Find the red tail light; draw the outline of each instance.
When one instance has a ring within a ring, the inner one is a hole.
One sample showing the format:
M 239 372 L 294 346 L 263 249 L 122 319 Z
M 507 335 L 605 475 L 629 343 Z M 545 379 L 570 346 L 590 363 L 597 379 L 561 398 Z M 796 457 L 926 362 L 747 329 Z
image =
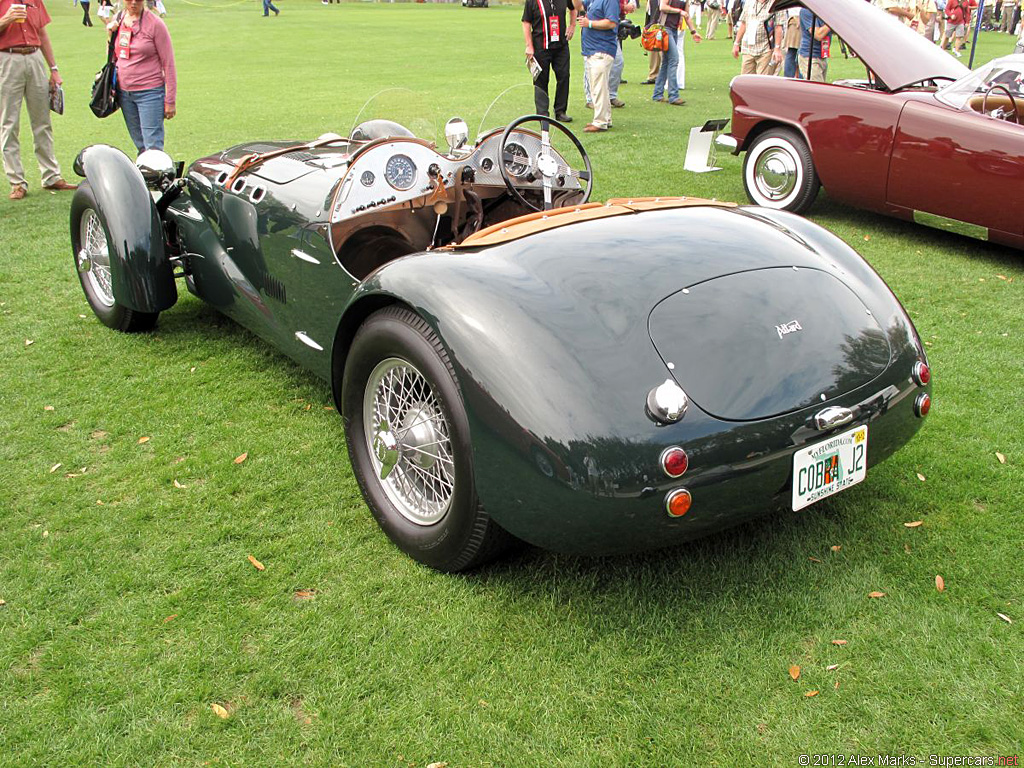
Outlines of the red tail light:
M 915 363 L 912 374 L 913 380 L 920 386 L 926 386 L 930 381 L 930 368 L 923 362 L 919 361 Z
M 676 445 L 665 449 L 662 453 L 660 459 L 662 467 L 666 474 L 672 478 L 677 478 L 683 475 L 687 471 L 688 465 L 688 457 L 685 451 Z
M 931 397 L 926 393 L 922 393 L 917 396 L 914 403 L 914 407 L 915 415 L 922 418 L 928 414 L 931 404 Z

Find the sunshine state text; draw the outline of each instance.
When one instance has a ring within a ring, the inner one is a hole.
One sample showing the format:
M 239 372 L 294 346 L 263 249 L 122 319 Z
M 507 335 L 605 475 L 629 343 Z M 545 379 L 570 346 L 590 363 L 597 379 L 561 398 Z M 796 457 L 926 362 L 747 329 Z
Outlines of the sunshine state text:
M 800 766 L 941 766 L 945 767 L 964 766 L 1021 766 L 1019 755 L 999 756 L 930 755 L 926 757 L 911 755 L 890 755 L 822 754 L 801 754 L 798 761 Z

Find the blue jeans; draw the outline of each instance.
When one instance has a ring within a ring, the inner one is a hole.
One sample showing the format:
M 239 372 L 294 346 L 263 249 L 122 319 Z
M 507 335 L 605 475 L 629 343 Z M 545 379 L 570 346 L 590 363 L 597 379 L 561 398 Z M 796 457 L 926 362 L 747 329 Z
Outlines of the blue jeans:
M 135 91 L 119 90 L 120 103 L 126 126 L 133 142 L 139 152 L 149 149 L 164 149 L 164 108 L 165 88 L 162 86 L 157 88 Z
M 677 77 L 678 59 L 679 55 L 677 41 L 678 30 L 666 29 L 668 37 L 668 49 L 662 53 L 662 63 L 654 87 L 652 96 L 653 100 L 658 101 L 662 98 L 666 85 L 667 79 L 668 91 L 667 97 L 669 101 L 675 101 L 679 96 Z
M 279 11 L 273 4 L 272 0 L 263 0 L 263 16 L 269 16 L 269 11 L 273 11 L 275 15 L 279 13 Z
M 804 78 L 804 73 L 800 72 L 798 64 L 798 48 L 787 48 L 784 61 L 784 77 L 802 79 Z

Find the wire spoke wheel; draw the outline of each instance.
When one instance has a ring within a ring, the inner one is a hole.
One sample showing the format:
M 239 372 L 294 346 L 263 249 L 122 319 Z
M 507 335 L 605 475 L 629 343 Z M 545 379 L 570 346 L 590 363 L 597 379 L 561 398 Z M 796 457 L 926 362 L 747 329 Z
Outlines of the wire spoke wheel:
M 450 429 L 440 404 L 427 379 L 414 365 L 400 358 L 392 357 L 380 362 L 371 373 L 364 391 L 363 430 L 373 468 L 388 499 L 406 519 L 419 525 L 432 525 L 443 519 L 451 507 L 455 486 L 455 466 Z
M 107 307 L 112 307 L 115 301 L 113 292 L 109 254 L 106 236 L 98 215 L 93 209 L 88 209 L 83 213 L 80 223 L 81 248 L 78 254 L 79 269 L 84 271 L 86 278 L 95 292 L 96 299 Z

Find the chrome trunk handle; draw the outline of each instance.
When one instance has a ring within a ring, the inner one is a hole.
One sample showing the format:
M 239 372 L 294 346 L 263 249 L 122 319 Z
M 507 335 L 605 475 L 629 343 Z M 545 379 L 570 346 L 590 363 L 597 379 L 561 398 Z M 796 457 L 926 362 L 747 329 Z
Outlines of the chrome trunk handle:
M 853 411 L 847 407 L 830 406 L 819 411 L 814 417 L 815 428 L 819 431 L 827 431 L 846 424 L 852 421 L 854 417 Z

